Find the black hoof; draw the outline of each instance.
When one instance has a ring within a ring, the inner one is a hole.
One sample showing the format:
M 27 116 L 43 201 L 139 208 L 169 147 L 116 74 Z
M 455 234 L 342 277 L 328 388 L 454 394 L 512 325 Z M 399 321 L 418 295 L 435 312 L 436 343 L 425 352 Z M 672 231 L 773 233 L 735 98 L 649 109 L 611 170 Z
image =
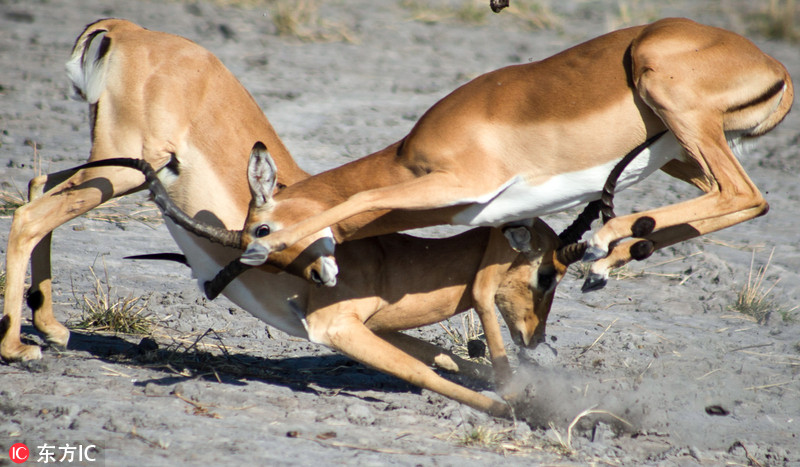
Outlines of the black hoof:
M 581 289 L 583 293 L 599 290 L 605 287 L 607 283 L 607 279 L 604 277 L 598 274 L 590 272 L 584 282 Z
M 587 248 L 581 260 L 583 262 L 590 262 L 598 260 L 606 257 L 608 253 L 607 251 L 595 246 L 592 246 Z
M 216 286 L 213 281 L 206 281 L 204 284 L 204 291 L 205 295 L 208 300 L 214 300 L 220 294 L 221 290 L 218 290 Z

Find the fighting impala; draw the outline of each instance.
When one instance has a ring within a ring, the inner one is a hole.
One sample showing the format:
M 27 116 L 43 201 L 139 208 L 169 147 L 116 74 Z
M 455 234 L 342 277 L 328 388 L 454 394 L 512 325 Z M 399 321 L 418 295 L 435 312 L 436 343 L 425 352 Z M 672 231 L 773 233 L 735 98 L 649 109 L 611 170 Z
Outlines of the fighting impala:
M 111 165 L 79 168 L 37 178 L 31 181 L 31 202 L 17 210 L 12 224 L 7 257 L 8 278 L 0 346 L 0 353 L 7 361 L 41 358 L 40 348 L 19 341 L 25 265 L 32 253 L 32 279 L 28 302 L 34 310 L 34 324 L 52 344 L 65 346 L 70 333 L 53 316 L 50 282 L 50 234 L 55 227 L 111 198 L 149 187 L 160 187 L 155 200 L 174 199 L 177 206 L 168 213 L 178 221 L 166 224 L 201 283 L 211 279 L 226 264 L 240 254 L 235 248 L 242 235 L 229 235 L 223 227 L 243 224 L 251 197 L 245 177 L 252 141 L 266 141 L 272 155 L 267 161 L 265 146 L 257 144 L 249 175 L 256 206 L 271 201 L 273 191 L 307 177 L 294 162 L 252 97 L 212 54 L 182 38 L 146 30 L 123 20 L 103 20 L 88 26 L 76 42 L 68 69 L 77 94 L 89 102 L 92 128 L 91 163 L 105 163 L 118 154 L 134 155 L 142 167 L 157 167 L 146 175 Z M 429 240 L 399 235 L 372 238 L 340 247 L 336 259 L 347 268 L 336 288 L 316 288 L 305 280 L 264 267 L 249 271 L 226 286 L 225 295 L 248 311 L 279 329 L 328 345 L 367 364 L 490 413 L 508 415 L 507 405 L 441 378 L 427 366 L 434 363 L 487 376 L 485 369 L 397 331 L 435 322 L 474 306 L 481 316 L 492 357 L 502 381 L 510 373 L 494 309 L 495 300 L 519 345 L 534 345 L 541 340 L 556 285 L 582 248 L 558 248 L 562 242 L 543 222 L 512 230 L 529 238 L 522 254 L 511 250 L 499 230 L 475 229 L 451 239 Z M 324 235 L 316 247 L 295 258 L 288 267 L 297 275 L 323 283 L 331 277 Z M 213 242 L 201 237 L 220 232 Z M 189 68 L 198 71 L 192 74 L 174 73 Z
M 610 171 L 628 151 L 664 130 L 667 134 L 647 147 L 619 177 L 620 190 L 660 169 L 701 189 L 705 194 L 692 200 L 612 219 L 591 237 L 584 260 L 595 260 L 583 290 L 603 287 L 610 267 L 648 257 L 655 249 L 739 223 L 767 212 L 767 203 L 735 157 L 727 141 L 760 136 L 775 127 L 789 111 L 793 100 L 793 84 L 783 65 L 737 34 L 684 19 L 671 18 L 606 34 L 541 61 L 508 67 L 482 75 L 452 92 L 427 111 L 403 140 L 374 154 L 306 180 L 278 194 L 262 214 L 263 226 L 252 232 L 254 238 L 241 261 L 257 265 L 269 258 L 279 264 L 310 244 L 308 236 L 330 227 L 336 241 L 437 224 L 506 226 L 575 206 L 597 198 Z M 303 197 L 316 186 L 321 196 Z
M 332 348 L 362 363 L 497 416 L 510 416 L 509 406 L 456 384 L 436 374 L 429 366 L 435 366 L 489 380 L 493 377 L 488 368 L 460 358 L 438 347 L 398 331 L 438 322 L 474 307 L 484 328 L 495 376 L 500 389 L 510 380 L 511 372 L 494 311 L 496 302 L 516 344 L 533 348 L 544 340 L 545 327 L 555 290 L 569 264 L 579 259 L 586 246 L 575 242 L 561 248 L 562 241 L 543 221 L 535 220 L 530 227 L 523 227 L 530 237 L 525 254 L 513 251 L 499 229 L 477 228 L 452 237 L 436 239 L 391 234 L 346 242 L 336 250 L 336 260 L 345 267 L 335 288 L 318 287 L 300 278 L 282 275 L 283 281 L 246 272 L 248 268 L 235 260 L 205 285 L 211 299 L 234 278 L 253 291 L 261 287 L 271 304 L 270 310 L 249 311 L 264 321 L 286 332 Z M 78 168 L 120 165 L 138 169 L 145 174 L 155 202 L 169 218 L 185 229 L 220 243 L 242 233 L 204 224 L 184 214 L 169 198 L 154 170 L 141 160 L 112 158 L 88 163 Z M 276 171 L 263 145 L 258 143 L 253 150 L 247 176 L 254 199 L 251 208 L 271 199 L 276 183 Z M 565 239 L 580 236 L 598 209 L 591 205 L 575 223 L 562 234 Z
M 282 167 L 280 183 L 287 184 L 307 177 L 293 160 L 261 110 L 250 95 L 215 56 L 192 42 L 176 36 L 147 30 L 124 20 L 103 20 L 88 26 L 77 39 L 67 66 L 67 71 L 77 97 L 89 103 L 92 144 L 89 160 L 98 160 L 123 154 L 142 158 L 160 169 L 169 191 L 187 213 L 221 225 L 238 226 L 244 221 L 249 190 L 242 179 L 253 140 L 259 139 L 269 144 L 276 161 Z M 139 173 L 118 166 L 77 171 L 69 170 L 34 178 L 29 185 L 30 201 L 15 212 L 9 236 L 6 257 L 7 280 L 3 318 L 0 327 L 0 355 L 7 360 L 23 360 L 41 358 L 39 346 L 25 345 L 20 341 L 21 312 L 27 263 L 31 259 L 31 285 L 27 300 L 34 313 L 34 325 L 52 345 L 66 346 L 70 332 L 54 318 L 52 306 L 50 255 L 51 233 L 55 228 L 112 198 L 143 189 L 144 177 Z M 172 235 L 181 238 L 182 246 L 196 250 L 196 254 L 188 256 L 190 265 L 201 271 L 205 264 L 224 264 L 237 254 L 234 250 L 222 248 L 169 225 Z M 309 278 L 331 276 L 329 262 L 317 261 L 298 273 Z M 229 118 L 231 112 L 242 118 Z M 196 73 L 181 73 L 190 69 Z

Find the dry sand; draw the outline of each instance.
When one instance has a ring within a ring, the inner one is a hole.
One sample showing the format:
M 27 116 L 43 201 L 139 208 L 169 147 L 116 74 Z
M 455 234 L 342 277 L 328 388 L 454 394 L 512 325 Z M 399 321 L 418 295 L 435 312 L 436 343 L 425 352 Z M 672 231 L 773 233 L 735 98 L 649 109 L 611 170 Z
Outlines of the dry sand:
M 0 466 L 11 443 L 24 442 L 30 446 L 96 443 L 107 465 L 287 464 L 432 465 L 542 464 L 577 465 L 800 465 L 800 310 L 788 322 L 776 311 L 762 324 L 729 309 L 749 274 L 774 253 L 764 284 L 776 284 L 769 298 L 786 311 L 794 306 L 800 294 L 800 245 L 797 240 L 800 119 L 796 110 L 741 161 L 772 206 L 769 215 L 704 238 L 679 244 L 631 266 L 602 291 L 581 295 L 579 273 L 571 273 L 559 287 L 548 329 L 552 341 L 534 354 L 539 366 L 521 366 L 517 379 L 529 385 L 527 422 L 497 420 L 364 367 L 316 345 L 282 335 L 222 298 L 210 303 L 202 297 L 188 271 L 180 265 L 126 261 L 124 255 L 177 250 L 152 205 L 136 195 L 98 212 L 104 218 L 80 218 L 55 231 L 53 251 L 54 289 L 58 318 L 73 322 L 81 316 L 78 302 L 95 290 L 90 265 L 115 296 L 143 296 L 158 325 L 153 336 L 160 349 L 153 352 L 141 336 L 106 335 L 75 330 L 68 351 L 45 350 L 43 361 L 0 366 Z M 123 17 L 150 28 L 187 36 L 218 55 L 249 89 L 303 168 L 314 173 L 367 154 L 401 138 L 425 109 L 469 78 L 504 65 L 538 59 L 624 24 L 620 4 L 637 23 L 665 16 L 684 16 L 744 33 L 800 77 L 798 45 L 768 40 L 750 29 L 749 2 L 613 2 L 551 2 L 559 27 L 532 31 L 506 12 L 475 26 L 455 19 L 421 22 L 398 2 L 328 2 L 319 9 L 330 35 L 343 30 L 355 41 L 305 41 L 277 35 L 266 7 L 228 7 L 209 2 L 62 0 L 0 0 L 0 181 L 4 190 L 23 189 L 35 171 L 33 141 L 46 173 L 84 162 L 90 146 L 86 104 L 70 101 L 63 67 L 72 43 L 85 24 L 102 17 Z M 618 213 L 658 206 L 697 194 L 689 187 L 658 174 L 618 196 Z M 572 430 L 572 453 L 558 447 L 572 420 L 588 407 L 608 411 L 633 423 L 628 429 L 607 416 L 587 416 Z M 442 345 L 451 345 L 440 327 L 432 326 L 415 333 Z M 4 252 L 11 218 L 0 216 L 0 251 Z M 574 212 L 547 219 L 562 228 Z M 39 340 L 31 325 L 22 328 L 30 340 Z M 729 415 L 711 415 L 717 405 Z

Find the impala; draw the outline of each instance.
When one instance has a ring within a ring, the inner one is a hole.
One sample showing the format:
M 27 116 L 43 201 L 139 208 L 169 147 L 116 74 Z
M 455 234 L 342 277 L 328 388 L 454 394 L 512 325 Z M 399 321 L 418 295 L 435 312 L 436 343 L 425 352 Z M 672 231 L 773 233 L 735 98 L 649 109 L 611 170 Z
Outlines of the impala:
M 147 30 L 124 20 L 102 20 L 88 26 L 77 39 L 67 66 L 67 71 L 77 97 L 89 102 L 92 145 L 89 160 L 98 160 L 121 154 L 139 157 L 158 167 L 170 193 L 187 213 L 220 225 L 242 225 L 250 192 L 240 179 L 246 168 L 252 141 L 258 139 L 268 143 L 282 171 L 281 183 L 288 184 L 308 176 L 295 163 L 263 113 L 250 95 L 216 57 L 196 44 L 176 36 Z M 52 306 L 50 248 L 52 230 L 109 199 L 143 189 L 144 178 L 140 173 L 116 167 L 70 171 L 35 177 L 29 184 L 30 201 L 15 212 L 8 240 L 6 259 L 7 282 L 2 323 L 0 327 L 0 355 L 9 361 L 41 358 L 39 346 L 23 345 L 20 340 L 21 311 L 27 262 L 31 260 L 31 285 L 27 300 L 34 313 L 34 325 L 52 345 L 66 346 L 70 332 L 54 318 Z M 192 248 L 196 254 L 189 255 L 189 262 L 201 275 L 205 264 L 224 264 L 237 254 L 235 250 L 220 247 L 169 225 L 172 234 L 184 248 Z M 323 282 L 333 280 L 332 261 L 313 262 L 303 271 L 296 272 L 309 278 L 320 277 Z
M 609 33 L 538 62 L 507 67 L 482 75 L 452 92 L 427 111 L 404 139 L 386 149 L 301 182 L 276 195 L 276 202 L 266 206 L 242 262 L 259 265 L 269 257 L 280 265 L 310 244 L 308 236 L 330 227 L 337 241 L 438 224 L 502 226 L 553 213 L 596 199 L 611 170 L 630 149 L 667 130 L 667 135 L 649 145 L 620 176 L 619 189 L 640 181 L 658 169 L 700 188 L 705 193 L 696 199 L 612 219 L 591 237 L 584 260 L 596 260 L 584 285 L 584 291 L 604 286 L 609 267 L 648 257 L 657 248 L 739 223 L 765 213 L 769 207 L 734 155 L 727 141 L 760 136 L 775 127 L 787 114 L 793 102 L 793 84 L 784 66 L 738 34 L 686 20 L 673 18 Z M 608 256 L 609 247 L 629 237 Z
M 206 284 L 207 295 L 212 299 L 235 278 L 253 290 L 266 289 L 272 307 L 268 310 L 248 310 L 262 320 L 288 333 L 327 346 L 369 366 L 497 416 L 510 416 L 509 406 L 449 381 L 436 374 L 429 366 L 465 373 L 484 379 L 492 378 L 488 369 L 399 331 L 439 322 L 474 307 L 483 325 L 497 381 L 501 388 L 510 380 L 511 372 L 494 311 L 495 302 L 510 329 L 513 340 L 520 346 L 532 348 L 544 340 L 546 322 L 556 287 L 570 263 L 575 262 L 585 250 L 585 244 L 572 243 L 561 248 L 562 240 L 545 223 L 537 219 L 524 229 L 529 239 L 525 253 L 513 251 L 499 229 L 477 228 L 452 237 L 436 239 L 391 234 L 346 242 L 337 248 L 336 260 L 346 267 L 335 288 L 318 287 L 302 279 L 286 275 L 252 275 L 237 259 Z M 243 233 L 204 224 L 184 214 L 170 199 L 155 172 L 144 160 L 112 158 L 88 163 L 78 168 L 119 165 L 138 169 L 144 173 L 156 203 L 166 216 L 185 229 L 221 244 Z M 253 195 L 252 209 L 263 202 L 269 202 L 276 187 L 276 171 L 263 144 L 257 143 L 252 152 L 247 176 Z M 598 210 L 591 205 L 575 223 L 562 234 L 563 239 L 579 237 Z
M 239 255 L 237 237 L 224 234 L 212 242 L 201 237 L 244 222 L 251 197 L 245 177 L 252 141 L 264 141 L 270 148 L 270 175 L 252 172 L 265 164 L 253 163 L 250 179 L 259 199 L 270 199 L 272 190 L 308 177 L 295 163 L 252 97 L 213 55 L 191 42 L 172 35 L 148 31 L 124 20 L 103 20 L 88 26 L 77 39 L 68 68 L 76 93 L 89 102 L 92 133 L 91 163 L 99 164 L 35 178 L 30 185 L 31 201 L 17 210 L 13 219 L 7 257 L 7 283 L 0 349 L 3 359 L 18 360 L 41 358 L 40 348 L 20 342 L 21 311 L 26 263 L 32 254 L 32 284 L 28 302 L 34 310 L 34 324 L 52 344 L 65 346 L 70 332 L 53 317 L 50 281 L 50 234 L 55 227 L 111 198 L 154 186 L 162 187 L 155 201 L 173 198 L 182 214 L 166 224 L 201 283 L 212 279 L 223 266 Z M 542 338 L 555 287 L 570 261 L 584 248 L 556 250 L 561 242 L 542 221 L 510 230 L 518 235 L 524 230 L 530 238 L 523 254 L 511 250 L 499 230 L 477 229 L 451 239 L 429 240 L 397 235 L 367 239 L 340 247 L 337 260 L 348 267 L 336 288 L 315 288 L 305 280 L 264 267 L 249 271 L 226 286 L 225 295 L 257 317 L 286 332 L 324 343 L 362 362 L 490 413 L 508 415 L 508 406 L 444 379 L 427 367 L 432 363 L 486 375 L 485 369 L 397 331 L 435 322 L 473 306 L 480 311 L 492 357 L 503 379 L 510 373 L 493 307 L 496 300 L 516 340 L 522 345 L 536 345 Z M 332 276 L 323 234 L 318 240 L 322 247 L 305 253 L 323 259 L 307 263 L 298 257 L 297 275 L 324 283 Z M 123 167 L 99 166 L 118 154 L 136 156 L 143 167 L 152 165 L 157 171 L 145 175 Z M 265 161 L 265 150 L 257 145 L 254 160 Z M 204 220 L 184 229 L 178 226 L 186 220 Z M 189 68 L 196 73 L 178 73 Z

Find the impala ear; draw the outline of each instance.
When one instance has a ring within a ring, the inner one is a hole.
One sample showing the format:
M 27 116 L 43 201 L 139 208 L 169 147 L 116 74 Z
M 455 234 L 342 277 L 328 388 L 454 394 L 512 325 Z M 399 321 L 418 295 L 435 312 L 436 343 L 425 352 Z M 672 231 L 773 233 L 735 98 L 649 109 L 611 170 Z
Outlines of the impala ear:
M 256 142 L 252 149 L 248 166 L 248 180 L 252 196 L 256 207 L 260 207 L 272 200 L 272 194 L 277 184 L 277 168 L 266 147 L 262 142 Z

